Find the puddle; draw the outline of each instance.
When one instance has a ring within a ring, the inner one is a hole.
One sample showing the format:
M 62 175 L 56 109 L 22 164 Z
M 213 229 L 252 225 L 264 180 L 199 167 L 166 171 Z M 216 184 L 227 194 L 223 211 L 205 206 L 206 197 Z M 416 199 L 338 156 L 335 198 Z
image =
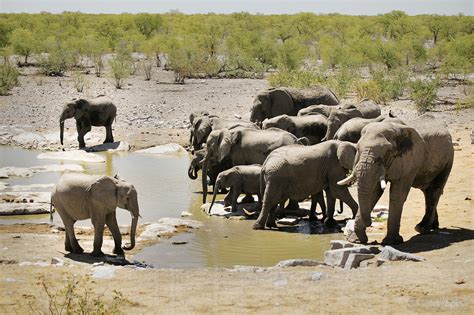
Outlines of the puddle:
M 95 174 L 118 175 L 134 184 L 138 191 L 141 216 L 140 223 L 156 221 L 164 217 L 180 217 L 181 211 L 188 211 L 194 215 L 188 218 L 205 223 L 202 228 L 167 239 L 161 240 L 159 244 L 145 248 L 132 258 L 160 268 L 230 267 L 236 265 L 246 265 L 269 266 L 274 265 L 281 260 L 295 258 L 304 258 L 322 260 L 331 239 L 339 239 L 343 237 L 342 233 L 321 234 L 322 228 L 320 224 L 310 224 L 303 220 L 299 227 L 289 227 L 282 231 L 255 231 L 251 228 L 253 220 L 236 221 L 215 217 L 209 217 L 200 210 L 201 203 L 200 180 L 192 181 L 187 177 L 188 156 L 159 156 L 124 153 L 100 153 L 106 160 L 106 164 L 91 164 L 81 163 L 86 174 Z M 35 157 L 42 152 L 5 147 L 0 147 L 0 166 L 9 166 L 28 167 L 39 165 L 62 163 L 54 160 L 40 160 Z M 54 172 L 50 173 L 38 173 L 29 178 L 12 178 L 0 180 L 15 185 L 55 183 L 61 174 Z M 49 215 L 0 217 L 0 224 L 7 224 L 31 222 L 49 222 Z M 117 209 L 117 218 L 120 224 L 131 224 L 129 211 Z M 75 223 L 80 226 L 90 226 L 90 221 L 85 220 Z M 54 215 L 55 221 L 60 222 L 59 215 Z

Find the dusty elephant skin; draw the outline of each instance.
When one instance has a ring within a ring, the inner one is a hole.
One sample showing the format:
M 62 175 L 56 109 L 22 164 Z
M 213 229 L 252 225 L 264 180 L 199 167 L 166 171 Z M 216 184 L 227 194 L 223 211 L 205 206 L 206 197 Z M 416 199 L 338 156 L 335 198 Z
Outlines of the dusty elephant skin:
M 335 105 L 339 104 L 339 101 L 335 94 L 329 89 L 323 86 L 314 86 L 310 88 L 304 89 L 287 88 L 287 87 L 269 89 L 258 94 L 254 101 L 251 111 L 250 121 L 260 123 L 265 119 L 274 117 L 285 114 L 293 116 L 297 115 L 298 111 L 311 105 L 321 104 L 330 105 Z
M 64 125 L 64 120 L 71 118 L 75 118 L 78 135 L 79 148 L 85 148 L 84 136 L 90 131 L 92 126 L 104 126 L 106 130 L 106 137 L 103 143 L 110 143 L 114 142 L 112 131 L 112 124 L 115 120 L 117 109 L 110 99 L 104 96 L 100 96 L 96 98 L 87 100 L 83 99 L 74 100 L 66 104 L 63 109 L 60 116 L 60 139 L 61 145 L 63 145 Z
M 387 244 L 397 244 L 404 241 L 399 233 L 401 217 L 403 206 L 411 187 L 420 188 L 425 196 L 425 214 L 422 220 L 416 226 L 416 230 L 420 233 L 426 233 L 439 227 L 437 206 L 453 164 L 454 152 L 451 137 L 445 126 L 436 122 L 430 115 L 424 115 L 407 125 L 386 122 L 374 123 L 363 129 L 362 136 L 358 143 L 358 158 L 354 163 L 352 175 L 339 183 L 346 184 L 356 180 L 358 185 L 358 197 L 360 209 L 356 217 L 355 226 L 355 232 L 360 242 L 366 243 L 368 239 L 365 230 L 371 223 L 370 213 L 382 194 L 387 180 L 391 183 L 390 190 L 389 216 L 386 236 L 382 243 Z
M 345 177 L 346 170 L 350 168 L 354 160 L 356 149 L 352 143 L 342 142 L 332 140 L 312 146 L 286 146 L 274 150 L 265 161 L 262 167 L 260 183 L 262 185 L 263 199 L 262 211 L 254 225 L 253 229 L 262 229 L 266 227 L 276 227 L 275 218 L 275 208 L 278 203 L 288 198 L 300 200 L 322 192 L 326 187 L 328 211 L 325 225 L 336 225 L 333 218 L 335 198 L 340 199 L 352 209 L 353 215 L 357 212 L 357 205 L 346 187 L 337 186 L 336 182 Z M 313 216 L 315 210 L 312 205 L 311 210 Z
M 310 145 L 319 143 L 324 137 L 326 133 L 327 129 L 327 119 L 321 115 L 295 116 L 282 115 L 269 119 L 267 119 L 263 122 L 262 129 L 277 128 L 287 131 L 293 134 L 299 138 L 306 137 L 309 141 Z
M 123 252 L 121 243 L 121 234 L 118 226 L 115 212 L 117 207 L 129 210 L 132 216 L 132 222 L 130 232 L 130 245 L 123 247 L 123 249 L 130 250 L 134 248 L 135 244 L 135 238 L 139 213 L 137 193 L 133 185 L 122 180 L 108 176 L 94 176 L 82 174 L 64 174 L 59 180 L 52 193 L 51 198 L 51 203 L 60 215 L 66 230 L 65 246 L 65 250 L 74 253 L 82 253 L 83 251 L 75 236 L 74 229 L 74 223 L 78 220 L 84 220 L 90 218 L 94 227 L 94 249 L 92 253 L 93 256 L 103 256 L 102 248 L 104 225 L 106 224 L 113 236 L 115 245 L 114 253 L 123 256 Z

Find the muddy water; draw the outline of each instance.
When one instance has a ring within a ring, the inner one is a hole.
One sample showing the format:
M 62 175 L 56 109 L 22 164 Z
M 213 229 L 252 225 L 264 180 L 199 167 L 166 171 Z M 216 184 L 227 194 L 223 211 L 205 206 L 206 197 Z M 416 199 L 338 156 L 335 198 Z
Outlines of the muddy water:
M 298 227 L 286 228 L 279 231 L 252 231 L 253 220 L 237 221 L 208 216 L 201 211 L 200 181 L 191 181 L 187 176 L 189 156 L 158 156 L 121 153 L 100 153 L 107 159 L 105 164 L 81 164 L 87 174 L 95 174 L 118 175 L 134 184 L 138 191 L 142 223 L 155 221 L 163 217 L 179 217 L 182 211 L 189 211 L 194 215 L 190 218 L 203 222 L 205 226 L 190 233 L 181 234 L 169 239 L 163 239 L 159 244 L 147 247 L 133 257 L 159 268 L 228 267 L 236 265 L 247 265 L 270 266 L 283 259 L 300 258 L 322 259 L 324 251 L 328 248 L 330 239 L 337 239 L 343 236 L 338 233 L 325 234 L 321 225 L 303 221 Z M 0 147 L 0 166 L 11 166 L 26 167 L 38 165 L 61 163 L 53 160 L 40 160 L 35 157 L 41 152 Z M 11 178 L 2 181 L 12 184 L 55 183 L 59 177 L 60 173 L 40 173 L 28 178 Z M 38 215 L 34 216 L 22 216 L 0 217 L 0 224 L 9 224 L 21 222 L 48 222 L 50 215 Z M 128 212 L 118 209 L 117 214 L 119 224 L 130 225 L 130 216 Z M 79 221 L 78 225 L 89 225 L 89 221 Z M 58 215 L 54 215 L 55 221 L 61 223 Z M 186 244 L 176 245 L 172 243 L 182 241 Z

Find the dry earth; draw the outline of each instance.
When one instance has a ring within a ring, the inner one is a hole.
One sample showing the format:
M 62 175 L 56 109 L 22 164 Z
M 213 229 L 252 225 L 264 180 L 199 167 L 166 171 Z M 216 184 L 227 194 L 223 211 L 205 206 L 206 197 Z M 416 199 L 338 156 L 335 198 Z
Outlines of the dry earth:
M 388 262 L 379 267 L 372 265 L 353 270 L 342 270 L 323 266 L 313 267 L 271 268 L 263 271 L 252 268 L 171 270 L 136 269 L 125 267 L 112 267 L 116 275 L 111 279 L 89 278 L 88 282 L 94 292 L 111 300 L 114 289 L 120 291 L 126 298 L 119 307 L 124 313 L 224 313 L 284 313 L 293 312 L 310 314 L 319 313 L 435 313 L 472 314 L 474 310 L 474 216 L 473 202 L 474 194 L 473 147 L 470 137 L 474 116 L 472 111 L 445 111 L 433 113 L 448 122 L 456 146 L 454 167 L 439 205 L 440 231 L 427 235 L 417 235 L 413 228 L 424 213 L 424 201 L 421 191 L 412 190 L 405 205 L 401 226 L 401 233 L 406 242 L 396 248 L 427 258 L 425 262 Z M 109 80 L 90 77 L 91 85 L 85 94 L 94 95 L 106 92 L 119 106 L 118 122 L 115 127 L 117 138 L 126 140 L 138 147 L 153 145 L 175 140 L 184 144 L 187 138 L 186 123 L 189 112 L 196 109 L 207 109 L 225 116 L 242 115 L 246 113 L 256 92 L 267 86 L 264 80 L 191 80 L 185 85 L 157 84 L 156 80 L 146 82 L 139 78 L 130 79 L 131 84 L 122 90 L 115 90 Z M 47 298 L 39 279 L 44 276 L 52 292 L 64 287 L 68 278 L 90 276 L 97 267 L 65 257 L 63 246 L 64 233 L 52 234 L 49 228 L 28 226 L 0 227 L 0 313 L 13 314 L 47 311 Z M 57 118 L 63 102 L 79 95 L 73 91 L 71 78 L 42 78 L 44 85 L 37 86 L 31 76 L 22 76 L 22 86 L 13 90 L 12 95 L 0 98 L 0 125 L 19 125 L 32 131 L 45 132 L 57 128 Z M 405 117 L 415 116 L 409 101 L 400 101 L 387 106 Z M 65 266 L 52 266 L 48 263 L 55 257 L 64 260 Z M 89 251 L 91 236 L 86 234 L 80 235 Z M 309 278 L 316 272 L 324 272 L 324 278 L 314 281 Z M 33 262 L 46 261 L 48 266 L 25 265 L 24 261 Z M 159 72 L 159 81 L 170 81 L 169 74 Z M 376 239 L 380 242 L 385 232 L 385 226 Z M 382 198 L 387 201 L 387 192 Z M 148 116 L 153 118 L 136 120 Z

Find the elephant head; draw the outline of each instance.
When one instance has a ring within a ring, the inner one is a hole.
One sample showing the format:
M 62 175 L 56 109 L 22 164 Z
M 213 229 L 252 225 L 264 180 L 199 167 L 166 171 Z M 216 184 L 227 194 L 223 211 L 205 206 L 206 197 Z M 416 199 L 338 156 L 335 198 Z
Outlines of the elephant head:
M 395 123 L 388 123 L 383 122 L 370 124 L 363 129 L 361 137 L 357 145 L 358 148 L 351 175 L 337 183 L 340 185 L 345 185 L 357 181 L 358 191 L 359 211 L 357 214 L 355 224 L 355 231 L 358 238 L 361 243 L 366 243 L 368 240 L 365 229 L 372 224 L 370 215 L 372 210 L 381 196 L 386 185 L 386 181 L 396 181 L 406 178 L 414 178 L 421 163 L 423 163 L 424 150 L 423 141 L 420 136 L 413 128 Z M 391 193 L 390 198 L 398 198 Z M 409 181 L 407 185 L 412 185 Z
M 199 150 L 202 143 L 206 141 L 206 137 L 211 133 L 212 129 L 212 122 L 211 117 L 207 116 L 202 116 L 195 121 L 192 127 L 192 143 L 194 150 Z
M 197 179 L 197 173 L 201 168 L 202 170 L 202 163 L 207 153 L 207 149 L 200 149 L 202 150 L 195 151 L 189 167 L 188 170 L 188 177 L 193 180 Z
M 217 193 L 220 189 L 227 188 L 236 183 L 239 179 L 239 177 L 235 170 L 225 170 L 227 171 L 220 172 L 216 180 L 214 187 L 213 196 L 211 204 L 209 208 L 208 213 L 210 213 L 212 208 L 214 204 Z
M 263 120 L 262 129 L 268 129 L 273 127 L 281 129 L 289 132 L 294 134 L 296 130 L 296 127 L 294 122 L 289 116 L 285 114 L 286 115 L 282 115 L 268 119 Z
M 88 189 L 89 195 L 89 201 L 96 210 L 102 208 L 107 211 L 115 211 L 115 208 L 118 207 L 130 211 L 132 218 L 130 233 L 130 244 L 126 246 L 122 246 L 124 250 L 130 250 L 134 248 L 135 244 L 135 238 L 139 213 L 139 208 L 136 188 L 131 184 L 123 180 L 106 176 L 102 176 L 92 183 Z
M 251 122 L 260 123 L 266 118 L 271 118 L 279 115 L 292 113 L 294 110 L 294 103 L 292 98 L 288 92 L 283 89 L 271 89 L 264 92 L 258 94 L 254 102 L 251 112 L 250 120 Z
M 328 125 L 326 134 L 322 141 L 333 139 L 338 129 L 347 121 L 355 117 L 360 117 L 360 113 L 355 106 L 350 106 L 339 109 L 333 110 L 330 114 L 327 121 Z
M 202 179 L 203 199 L 203 203 L 206 203 L 207 193 L 207 173 L 209 166 L 211 162 L 215 163 L 219 163 L 223 161 L 230 153 L 233 145 L 237 145 L 242 136 L 241 131 L 236 129 L 230 130 L 222 129 L 220 130 L 214 130 L 209 134 L 206 147 L 207 153 L 203 161 L 202 168 Z
M 63 146 L 64 124 L 65 119 L 74 118 L 78 120 L 86 116 L 89 109 L 90 105 L 88 101 L 83 99 L 78 99 L 68 103 L 64 106 L 60 116 L 60 142 Z

